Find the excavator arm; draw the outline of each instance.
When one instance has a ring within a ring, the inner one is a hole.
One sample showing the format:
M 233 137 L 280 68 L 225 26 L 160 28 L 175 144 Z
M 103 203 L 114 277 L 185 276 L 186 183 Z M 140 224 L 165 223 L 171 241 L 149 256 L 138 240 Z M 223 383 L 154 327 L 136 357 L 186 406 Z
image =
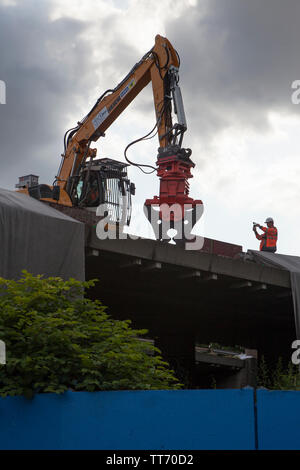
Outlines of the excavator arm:
M 71 195 L 72 189 L 72 178 L 76 175 L 81 164 L 89 157 L 95 158 L 96 150 L 90 149 L 90 143 L 95 141 L 104 136 L 105 132 L 141 91 L 151 80 L 152 84 L 154 102 L 160 146 L 164 148 L 174 143 L 178 136 L 181 144 L 183 134 L 186 129 L 186 125 L 180 90 L 178 86 L 178 78 L 179 58 L 177 53 L 171 44 L 167 39 L 157 35 L 155 39 L 155 45 L 132 69 L 117 87 L 113 90 L 108 90 L 106 96 L 103 94 L 88 114 L 70 133 L 66 140 L 62 163 L 57 176 L 57 185 Z M 172 110 L 171 106 L 172 98 L 180 121 L 173 127 L 172 120 Z

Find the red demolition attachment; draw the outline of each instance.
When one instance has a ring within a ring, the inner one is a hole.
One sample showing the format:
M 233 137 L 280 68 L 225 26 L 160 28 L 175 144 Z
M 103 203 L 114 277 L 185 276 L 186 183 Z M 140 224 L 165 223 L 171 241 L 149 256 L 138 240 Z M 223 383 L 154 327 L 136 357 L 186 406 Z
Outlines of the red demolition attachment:
M 160 179 L 160 195 L 145 201 L 145 213 L 152 226 L 157 239 L 170 241 L 170 238 L 167 233 L 170 228 L 177 230 L 174 241 L 178 240 L 191 239 L 191 231 L 203 212 L 203 204 L 201 200 L 195 200 L 189 197 L 189 186 L 188 179 L 192 178 L 191 169 L 195 165 L 190 158 L 191 153 L 191 149 L 184 149 L 176 145 L 166 148 L 160 148 L 157 163 L 158 168 L 157 173 Z

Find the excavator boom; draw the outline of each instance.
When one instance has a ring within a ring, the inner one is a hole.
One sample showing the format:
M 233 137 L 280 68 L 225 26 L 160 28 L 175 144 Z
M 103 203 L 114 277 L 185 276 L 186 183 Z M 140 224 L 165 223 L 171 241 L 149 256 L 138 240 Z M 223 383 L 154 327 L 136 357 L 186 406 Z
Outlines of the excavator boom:
M 171 93 L 171 89 L 166 90 L 171 94 L 166 96 L 165 77 L 171 69 L 174 76 L 172 86 L 178 88 L 175 76 L 179 66 L 179 58 L 174 48 L 167 39 L 157 35 L 155 39 L 155 45 L 132 69 L 115 89 L 107 91 L 98 101 L 88 114 L 69 135 L 62 163 L 57 178 L 57 184 L 63 189 L 68 189 L 69 178 L 75 175 L 83 160 L 89 156 L 93 156 L 93 152 L 88 149 L 89 144 L 104 136 L 105 132 L 110 126 L 151 80 L 152 86 L 156 118 L 158 122 L 158 134 L 161 147 L 165 147 L 172 142 Z M 180 113 L 184 113 L 182 104 L 179 103 Z M 178 99 L 178 90 L 175 98 Z
M 103 93 L 86 116 L 65 134 L 62 160 L 53 187 L 42 185 L 22 190 L 37 198 L 50 202 L 68 206 L 78 206 L 84 208 L 96 208 L 103 202 L 112 204 L 114 214 L 120 198 L 126 196 L 127 201 L 131 206 L 131 197 L 134 193 L 136 187 L 127 179 L 126 164 L 109 159 L 95 159 L 97 150 L 90 148 L 91 143 L 105 136 L 105 132 L 141 91 L 146 86 L 151 82 L 152 86 L 158 138 L 159 142 L 159 150 L 156 169 L 160 180 L 160 195 L 145 201 L 145 211 L 151 223 L 152 209 L 158 206 L 160 220 L 184 223 L 186 204 L 191 205 L 193 212 L 203 201 L 195 201 L 189 197 L 189 185 L 187 180 L 192 177 L 190 170 L 195 165 L 190 159 L 191 151 L 182 148 L 183 137 L 187 127 L 180 87 L 178 86 L 180 61 L 177 53 L 167 38 L 157 35 L 155 39 L 155 44 L 130 71 L 126 76 L 114 89 L 110 89 Z M 171 214 L 161 209 L 162 203 L 168 209 L 176 204 L 180 206 Z M 172 122 L 172 109 L 177 116 L 177 123 Z M 157 238 L 162 239 L 164 235 L 161 230 Z M 130 209 L 127 218 L 127 224 L 130 219 Z M 135 164 L 140 167 L 149 165 Z

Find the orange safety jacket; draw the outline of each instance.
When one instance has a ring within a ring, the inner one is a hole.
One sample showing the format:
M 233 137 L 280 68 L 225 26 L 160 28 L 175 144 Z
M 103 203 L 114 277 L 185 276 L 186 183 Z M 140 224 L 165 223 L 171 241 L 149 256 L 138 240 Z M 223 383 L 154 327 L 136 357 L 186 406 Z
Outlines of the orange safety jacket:
M 263 251 L 264 248 L 271 248 L 276 249 L 276 245 L 278 236 L 278 232 L 276 227 L 272 226 L 274 227 L 261 227 L 261 230 L 263 230 L 264 234 L 261 234 L 255 233 L 257 239 L 261 240 L 260 247 L 260 251 Z

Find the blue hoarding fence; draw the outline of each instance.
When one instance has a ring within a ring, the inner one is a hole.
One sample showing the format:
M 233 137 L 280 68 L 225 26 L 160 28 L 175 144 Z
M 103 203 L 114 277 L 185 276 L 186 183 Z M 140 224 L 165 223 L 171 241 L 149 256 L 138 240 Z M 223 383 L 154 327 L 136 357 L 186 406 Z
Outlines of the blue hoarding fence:
M 256 413 L 253 389 L 220 390 L 131 391 L 85 392 L 67 392 L 61 395 L 51 394 L 40 394 L 29 400 L 23 397 L 8 397 L 0 399 L 0 449 L 58 449 L 151 450 L 214 450 L 294 449 L 299 449 L 300 392 L 272 392 L 260 389 L 256 393 Z
M 258 444 L 259 449 L 264 450 L 300 450 L 300 391 L 257 390 L 257 422 Z

